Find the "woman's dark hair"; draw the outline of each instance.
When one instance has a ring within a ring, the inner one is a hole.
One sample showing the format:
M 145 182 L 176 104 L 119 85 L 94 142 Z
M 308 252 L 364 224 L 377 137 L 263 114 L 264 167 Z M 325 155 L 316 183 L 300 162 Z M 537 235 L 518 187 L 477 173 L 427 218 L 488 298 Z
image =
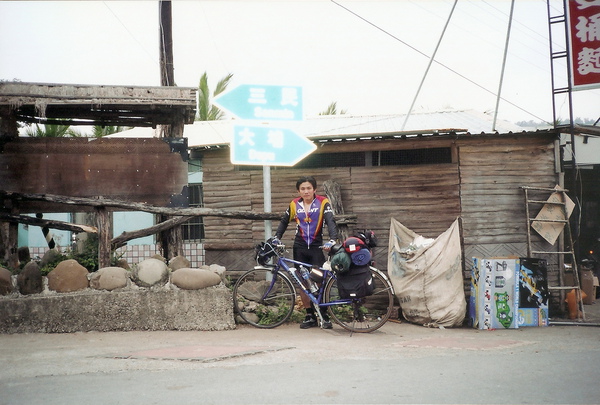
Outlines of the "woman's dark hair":
M 299 189 L 301 184 L 305 182 L 309 182 L 313 187 L 316 191 L 317 186 L 317 182 L 315 178 L 312 176 L 303 176 L 305 177 L 301 177 L 296 183 L 296 187 L 298 191 Z

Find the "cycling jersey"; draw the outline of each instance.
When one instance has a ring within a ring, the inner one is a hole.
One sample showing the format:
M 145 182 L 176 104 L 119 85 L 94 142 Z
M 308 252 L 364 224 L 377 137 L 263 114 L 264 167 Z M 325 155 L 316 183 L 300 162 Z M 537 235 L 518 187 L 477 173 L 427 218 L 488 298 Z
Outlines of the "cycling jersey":
M 290 221 L 295 221 L 297 225 L 296 230 L 296 235 L 294 241 L 294 247 L 308 246 L 315 245 L 319 246 L 323 244 L 323 238 L 322 234 L 323 228 L 323 223 L 327 224 L 330 239 L 337 239 L 338 235 L 337 228 L 334 218 L 333 210 L 327 197 L 316 195 L 311 204 L 309 212 L 305 212 L 302 196 L 291 201 L 286 211 L 281 220 L 276 233 L 276 238 L 281 239 Z

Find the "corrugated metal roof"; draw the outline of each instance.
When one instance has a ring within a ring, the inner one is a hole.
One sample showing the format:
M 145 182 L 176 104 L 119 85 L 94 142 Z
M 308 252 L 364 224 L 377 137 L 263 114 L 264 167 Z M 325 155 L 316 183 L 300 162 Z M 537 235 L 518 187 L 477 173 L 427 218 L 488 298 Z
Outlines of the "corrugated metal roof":
M 271 123 L 271 127 L 290 128 L 299 134 L 315 140 L 352 139 L 377 136 L 412 135 L 430 135 L 454 133 L 470 133 L 475 134 L 496 132 L 501 133 L 522 132 L 523 128 L 506 121 L 496 121 L 496 131 L 492 131 L 493 117 L 473 110 L 449 111 L 430 113 L 417 113 L 410 116 L 404 128 L 403 127 L 406 115 L 363 116 L 337 115 L 327 115 L 309 118 L 299 122 L 283 122 Z M 234 125 L 262 125 L 254 122 L 234 120 L 221 120 L 219 121 L 197 121 L 190 125 L 186 125 L 184 129 L 184 136 L 188 138 L 188 146 L 192 148 L 197 147 L 207 147 L 227 145 L 231 142 Z M 112 135 L 112 137 L 150 137 L 157 136 L 158 131 L 146 128 L 137 128 Z

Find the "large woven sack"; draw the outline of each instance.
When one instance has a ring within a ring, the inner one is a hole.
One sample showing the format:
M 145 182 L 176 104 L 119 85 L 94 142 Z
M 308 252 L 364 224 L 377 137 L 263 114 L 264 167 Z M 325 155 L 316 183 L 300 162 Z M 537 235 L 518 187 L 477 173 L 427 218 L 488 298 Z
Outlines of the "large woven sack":
M 427 326 L 444 327 L 461 326 L 466 314 L 466 303 L 464 291 L 461 258 L 461 251 L 458 219 L 443 233 L 434 240 L 426 239 L 407 228 L 399 222 L 392 218 L 390 230 L 388 258 L 388 273 L 400 303 L 404 317 L 410 322 Z

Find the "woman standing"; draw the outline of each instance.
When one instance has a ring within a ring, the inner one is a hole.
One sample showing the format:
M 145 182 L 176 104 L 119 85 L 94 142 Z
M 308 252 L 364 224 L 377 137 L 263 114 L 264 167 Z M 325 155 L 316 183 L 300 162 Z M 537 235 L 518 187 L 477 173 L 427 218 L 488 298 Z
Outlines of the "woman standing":
M 295 221 L 297 225 L 293 246 L 293 260 L 309 263 L 319 268 L 326 261 L 322 249 L 327 251 L 334 244 L 338 236 L 337 226 L 334 219 L 334 214 L 329 201 L 327 197 L 316 194 L 317 183 L 314 177 L 306 176 L 299 179 L 295 184 L 300 197 L 291 201 L 285 213 L 282 217 L 276 232 L 276 238 L 281 239 L 290 222 Z M 307 314 L 305 319 L 300 326 L 301 330 L 318 325 L 313 304 L 305 293 L 301 292 L 301 299 Z M 323 245 L 323 223 L 327 225 L 330 241 Z M 332 325 L 328 318 L 324 315 L 323 329 L 331 329 Z

